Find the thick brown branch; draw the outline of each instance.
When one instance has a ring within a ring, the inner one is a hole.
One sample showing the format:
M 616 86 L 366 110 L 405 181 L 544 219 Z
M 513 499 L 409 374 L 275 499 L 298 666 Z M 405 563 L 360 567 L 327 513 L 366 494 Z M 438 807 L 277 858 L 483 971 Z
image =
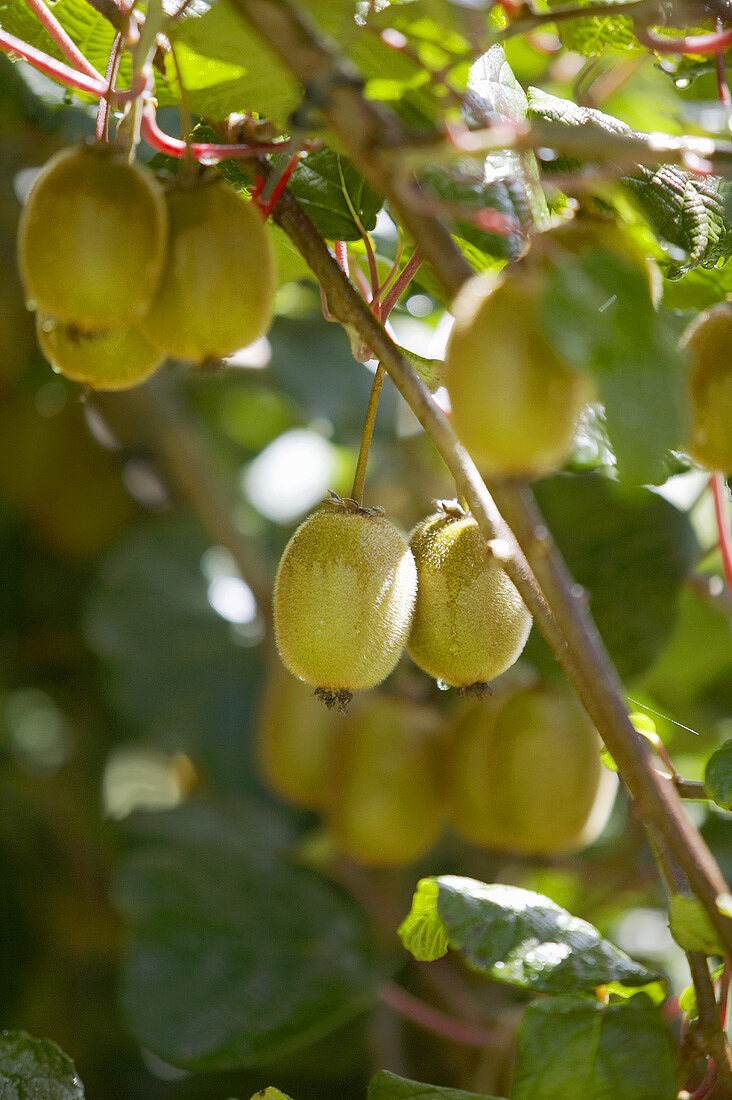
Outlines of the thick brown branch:
M 331 312 L 374 351 L 435 444 L 488 541 L 501 560 L 609 748 L 647 826 L 654 826 L 697 892 L 728 951 L 732 950 L 732 921 L 717 908 L 717 897 L 728 889 L 708 848 L 689 820 L 673 783 L 657 771 L 651 746 L 631 726 L 624 703 L 622 687 L 584 603 L 555 548 L 526 486 L 505 484 L 501 488 L 501 506 L 514 530 L 507 526 L 472 461 L 414 371 L 332 257 L 310 222 L 292 199 L 284 197 L 276 212 L 277 221 L 290 235 L 326 291 Z M 235 0 L 236 6 L 304 83 L 316 81 L 324 96 L 324 113 L 341 143 L 365 177 L 388 197 L 431 263 L 444 287 L 452 294 L 471 271 L 439 220 L 412 210 L 399 173 L 389 169 L 379 147 L 384 138 L 393 149 L 400 137 L 398 120 L 388 117 L 385 134 L 380 132 L 381 112 L 365 100 L 355 82 L 343 83 L 343 70 L 325 45 L 312 34 L 286 0 Z

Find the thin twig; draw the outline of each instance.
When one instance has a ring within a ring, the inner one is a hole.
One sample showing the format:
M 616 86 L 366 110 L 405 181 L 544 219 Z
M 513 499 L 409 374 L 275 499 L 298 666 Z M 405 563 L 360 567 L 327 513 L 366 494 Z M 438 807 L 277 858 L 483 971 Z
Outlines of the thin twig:
M 717 84 L 718 97 L 723 106 L 729 111 L 732 106 L 732 97 L 727 76 L 724 49 L 718 49 L 715 54 L 715 68 Z M 718 33 L 722 31 L 723 27 L 723 23 L 721 18 L 717 17 L 715 20 L 715 28 Z
M 109 101 L 109 94 L 113 91 L 120 64 L 123 38 L 122 33 L 118 32 L 115 36 L 110 53 L 105 75 L 108 91 L 108 95 L 99 101 L 96 120 L 95 135 L 97 142 L 103 142 L 108 140 L 109 119 L 110 106 Z
M 366 471 L 378 405 L 385 373 L 385 369 L 380 362 L 376 370 L 371 388 L 361 441 L 360 448 L 351 496 L 360 506 L 362 502 Z
M 345 241 L 340 240 L 334 242 L 334 252 L 337 260 L 341 268 L 347 276 L 350 274 L 349 267 L 349 263 L 347 245 Z
M 720 551 L 721 553 L 728 592 L 732 597 L 732 534 L 728 512 L 726 490 L 726 483 L 723 473 L 712 473 L 710 480 L 713 495 Z
M 380 999 L 392 1009 L 424 1030 L 461 1044 L 485 1049 L 495 1045 L 496 1037 L 492 1031 L 475 1023 L 456 1019 L 419 999 L 394 983 L 387 983 L 380 989 Z
M 78 70 L 93 79 L 101 81 L 103 79 L 101 75 L 85 56 L 53 14 L 43 0 L 26 0 L 28 6 L 44 27 L 63 54 Z
M 675 775 L 674 780 L 675 787 L 681 798 L 689 800 L 704 801 L 709 801 L 709 795 L 703 782 L 698 781 L 685 780 Z
M 182 158 L 189 155 L 195 159 L 210 164 L 229 158 L 254 158 L 269 154 L 292 152 L 295 147 L 289 140 L 275 142 L 251 144 L 226 144 L 190 142 L 175 138 L 162 131 L 158 125 L 154 103 L 147 102 L 144 107 L 141 128 L 142 136 L 155 149 L 173 157 Z M 298 149 L 303 146 L 297 144 Z
M 0 29 L 0 51 L 17 55 L 39 71 L 44 73 L 62 85 L 83 91 L 97 98 L 104 98 L 108 93 L 108 89 L 101 74 L 93 77 L 72 68 L 14 36 Z M 114 93 L 115 102 L 129 98 L 129 93 Z M 139 89 L 134 95 L 139 95 Z
M 639 42 L 654 52 L 670 54 L 707 56 L 725 51 L 732 42 L 732 29 L 720 30 L 707 34 L 673 37 L 662 35 L 636 22 L 634 26 L 634 33 Z
M 727 1100 L 732 1099 L 732 1060 L 728 1043 L 723 1028 L 706 957 L 700 951 L 686 951 L 687 959 L 695 989 L 699 1024 L 710 1054 L 714 1061 L 721 1089 L 720 1096 Z
M 382 318 L 385 322 L 394 306 L 409 285 L 424 259 L 419 249 L 416 248 L 409 260 L 383 300 L 381 314 Z

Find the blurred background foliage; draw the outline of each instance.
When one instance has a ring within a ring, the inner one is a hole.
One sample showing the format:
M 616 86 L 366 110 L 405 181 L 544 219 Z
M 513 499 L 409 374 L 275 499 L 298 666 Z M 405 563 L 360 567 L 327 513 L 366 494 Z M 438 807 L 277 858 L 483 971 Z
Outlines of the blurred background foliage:
M 361 1095 L 375 1066 L 484 1092 L 506 1092 L 513 1030 L 525 997 L 502 986 L 478 981 L 454 961 L 428 968 L 407 959 L 394 936 L 420 874 L 454 873 L 536 889 L 600 928 L 624 949 L 663 973 L 678 993 L 685 983 L 682 953 L 669 936 L 662 892 L 640 828 L 621 794 L 601 838 L 583 852 L 550 860 L 515 857 L 470 846 L 446 828 L 434 848 L 413 865 L 393 870 L 367 868 L 342 856 L 315 812 L 290 805 L 264 782 L 257 743 L 273 668 L 268 593 L 279 556 L 296 523 L 330 490 L 349 492 L 371 378 L 368 368 L 354 362 L 344 333 L 323 319 L 318 292 L 309 282 L 283 283 L 270 336 L 217 372 L 194 372 L 172 364 L 149 385 L 124 397 L 87 394 L 52 373 L 38 353 L 14 272 L 14 229 L 29 174 L 57 148 L 94 128 L 89 111 L 64 99 L 2 59 L 0 66 L 0 258 L 0 553 L 3 581 L 0 605 L 0 1021 L 55 1040 L 72 1056 L 92 1100 L 245 1096 L 271 1079 L 300 1100 Z M 651 718 L 682 776 L 699 780 L 707 758 L 732 732 L 732 636 L 705 476 L 677 457 L 663 486 L 629 488 L 616 480 L 603 427 L 589 417 L 567 471 L 537 485 L 538 498 L 627 686 L 632 708 Z M 408 531 L 452 485 L 411 415 L 387 385 L 378 417 L 367 495 Z M 603 54 L 592 80 L 606 82 L 602 105 L 639 129 L 688 130 L 710 74 L 667 74 L 630 44 L 621 82 Z M 406 988 L 466 1017 L 493 1021 L 496 1047 L 484 1055 L 423 1034 L 378 1003 L 378 984 L 395 974 Z M 425 277 L 392 317 L 399 341 L 420 354 L 439 357 L 446 337 L 444 314 Z M 545 52 L 539 39 L 508 48 L 517 76 L 568 97 L 584 67 L 578 54 Z M 446 731 L 462 704 L 422 675 L 405 657 L 382 692 L 422 704 Z M 727 875 L 732 875 L 731 825 L 722 811 L 697 803 L 690 808 Z M 560 679 L 555 661 L 535 631 L 509 684 Z M 679 330 L 708 293 L 701 271 L 669 292 Z M 387 250 L 394 226 L 382 214 L 375 235 Z M 591 25 L 586 42 L 602 42 L 602 26 Z M 712 295 L 720 296 L 721 272 L 711 272 Z

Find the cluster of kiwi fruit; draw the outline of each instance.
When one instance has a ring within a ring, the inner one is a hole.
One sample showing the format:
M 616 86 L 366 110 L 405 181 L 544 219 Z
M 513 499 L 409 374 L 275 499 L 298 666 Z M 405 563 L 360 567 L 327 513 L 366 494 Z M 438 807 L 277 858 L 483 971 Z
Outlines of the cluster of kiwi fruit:
M 517 661 L 529 634 L 532 619 L 513 583 L 491 553 L 475 520 L 455 503 L 441 503 L 436 512 L 417 525 L 408 542 L 397 528 L 377 512 L 334 498 L 305 520 L 293 535 L 280 560 L 274 591 L 275 639 L 284 664 L 293 675 L 313 686 L 326 704 L 345 710 L 354 691 L 375 687 L 394 669 L 405 648 L 418 666 L 445 685 L 478 692 Z
M 532 856 L 555 856 L 582 848 L 597 838 L 608 820 L 617 787 L 617 776 L 601 765 L 599 737 L 577 700 L 564 689 L 546 686 L 505 690 L 486 701 L 461 701 L 456 714 L 444 719 L 433 707 L 379 692 L 356 704 L 345 721 L 322 707 L 309 689 L 275 662 L 258 725 L 258 757 L 261 774 L 270 788 L 293 804 L 322 814 L 327 830 L 339 850 L 362 865 L 393 867 L 414 863 L 431 849 L 448 823 L 461 838 L 485 848 Z
M 285 548 L 275 583 L 274 610 L 275 638 L 285 669 L 275 677 L 260 726 L 259 755 L 265 779 L 273 789 L 296 804 L 321 811 L 340 850 L 361 863 L 387 866 L 411 863 L 431 848 L 448 819 L 460 835 L 481 845 L 532 854 L 556 854 L 583 846 L 600 833 L 609 813 L 616 778 L 601 767 L 599 737 L 575 698 L 550 688 L 467 702 L 456 721 L 445 723 L 432 708 L 380 692 L 356 703 L 346 720 L 336 718 L 319 702 L 346 711 L 353 692 L 376 686 L 392 671 L 405 649 L 420 668 L 442 683 L 482 697 L 488 683 L 512 667 L 526 643 L 532 618 L 504 569 L 492 554 L 474 518 L 455 502 L 443 502 L 416 526 L 408 540 L 378 511 L 334 498 L 303 522 Z
M 255 207 L 216 176 L 204 176 L 163 187 L 147 167 L 133 162 L 115 145 L 100 144 L 61 150 L 44 166 L 29 196 L 19 226 L 18 258 L 27 304 L 36 311 L 37 334 L 42 351 L 57 371 L 72 379 L 100 389 L 117 390 L 136 385 L 153 373 L 167 356 L 199 363 L 226 356 L 257 339 L 269 326 L 275 287 L 273 252 L 266 227 Z

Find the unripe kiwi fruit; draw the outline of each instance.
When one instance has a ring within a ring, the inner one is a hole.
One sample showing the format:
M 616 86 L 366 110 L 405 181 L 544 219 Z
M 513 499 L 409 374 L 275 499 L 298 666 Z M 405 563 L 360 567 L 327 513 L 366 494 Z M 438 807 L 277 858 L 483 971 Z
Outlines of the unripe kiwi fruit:
M 691 367 L 688 379 L 688 390 L 693 420 L 688 450 L 693 459 L 708 469 L 727 473 L 732 472 L 732 303 L 721 303 L 701 314 L 686 332 L 684 342 L 691 355 Z
M 550 688 L 525 690 L 504 699 L 474 704 L 458 719 L 454 732 L 451 766 L 450 814 L 455 828 L 465 838 L 484 847 L 531 855 L 556 855 L 579 849 L 595 840 L 607 822 L 615 796 L 617 776 L 601 764 L 599 736 L 578 701 L 566 691 Z
M 562 257 L 555 250 L 555 246 L 565 249 L 574 256 L 582 258 L 593 250 L 600 250 L 614 254 L 624 265 L 632 267 L 643 274 L 654 306 L 659 305 L 663 292 L 663 277 L 658 264 L 647 252 L 633 232 L 625 228 L 614 219 L 604 218 L 582 211 L 571 220 L 539 238 L 537 246 L 561 271 Z
M 594 393 L 588 378 L 558 357 L 543 333 L 540 315 L 545 279 L 544 266 L 525 260 L 499 275 L 477 274 L 464 285 L 452 306 L 455 322 L 448 344 L 445 362 L 445 383 L 450 397 L 453 425 L 460 439 L 483 472 L 492 476 L 534 477 L 557 470 L 567 457 L 580 413 Z
M 140 383 L 150 376 L 162 363 L 164 356 L 136 326 L 89 334 L 38 312 L 36 322 L 38 342 L 42 352 L 54 369 L 73 381 L 87 384 L 96 389 L 110 391 L 127 389 Z
M 328 702 L 347 697 L 351 691 L 374 687 L 394 669 L 407 640 L 416 596 L 417 578 L 413 556 L 402 534 L 381 515 L 353 512 L 328 504 L 303 522 L 286 547 L 278 569 L 274 591 L 274 616 L 275 638 L 283 662 L 292 674 L 319 689 Z
M 171 356 L 196 362 L 223 357 L 252 342 L 266 332 L 271 320 L 275 285 L 275 269 L 273 251 L 267 228 L 255 207 L 223 181 L 215 180 L 174 187 L 167 194 L 169 225 L 166 263 L 159 291 L 142 325 L 149 338 Z
M 21 216 L 19 231 L 19 265 L 29 306 L 87 331 L 109 330 L 133 324 L 146 312 L 157 288 L 163 266 L 167 224 L 167 215 L 163 191 L 150 171 L 141 165 L 129 163 L 122 152 L 106 147 L 64 149 L 49 160 L 32 189 Z
M 518 658 L 526 642 L 531 626 L 531 617 L 517 590 L 500 564 L 491 553 L 475 519 L 461 512 L 439 511 L 419 523 L 409 538 L 417 569 L 418 593 L 407 652 L 417 665 L 434 678 L 452 686 L 466 688 L 482 685 L 506 671 Z
M 320 809 L 326 804 L 330 789 L 336 735 L 342 732 L 336 728 L 336 719 L 315 695 L 312 687 L 293 677 L 284 667 L 281 661 L 275 658 L 271 663 L 270 673 L 258 722 L 256 747 L 259 769 L 266 784 L 278 794 L 295 805 L 309 809 Z
M 403 700 L 378 698 L 349 719 L 337 742 L 326 821 L 339 847 L 348 855 L 359 862 L 376 866 L 396 866 L 410 864 L 429 849 L 437 839 L 445 816 L 444 762 L 441 756 L 441 721 L 431 710 Z

